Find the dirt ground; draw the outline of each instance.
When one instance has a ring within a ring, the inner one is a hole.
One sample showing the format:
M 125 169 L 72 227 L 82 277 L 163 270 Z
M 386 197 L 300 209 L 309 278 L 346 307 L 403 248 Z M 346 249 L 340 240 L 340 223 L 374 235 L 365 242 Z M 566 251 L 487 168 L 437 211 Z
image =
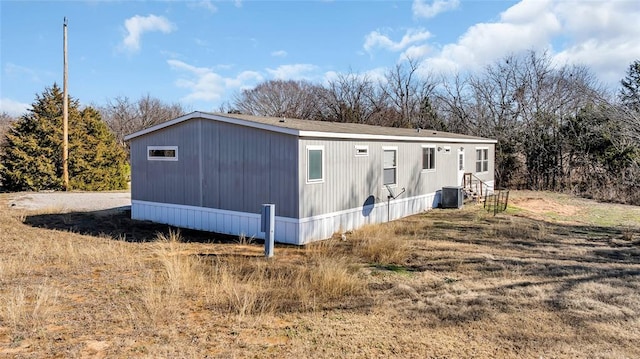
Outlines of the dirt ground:
M 24 210 L 48 210 L 54 212 L 95 211 L 99 210 L 116 209 L 126 209 L 130 207 L 131 203 L 131 197 L 130 192 L 22 192 L 8 194 L 7 205 L 13 209 Z

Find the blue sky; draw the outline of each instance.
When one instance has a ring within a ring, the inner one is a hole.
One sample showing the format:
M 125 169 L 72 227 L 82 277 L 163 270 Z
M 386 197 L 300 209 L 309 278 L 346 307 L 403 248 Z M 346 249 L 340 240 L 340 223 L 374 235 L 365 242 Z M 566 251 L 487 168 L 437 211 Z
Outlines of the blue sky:
M 379 79 L 388 68 L 408 57 L 420 59 L 422 68 L 434 73 L 449 73 L 453 71 L 478 71 L 484 66 L 511 53 L 527 50 L 547 51 L 558 64 L 582 64 L 588 66 L 605 86 L 615 89 L 631 62 L 640 58 L 640 3 L 635 0 L 598 1 L 542 0 L 502 1 L 428 0 L 400 1 L 156 1 L 3 1 L 0 5 L 0 110 L 15 116 L 23 113 L 43 90 L 55 83 L 62 84 L 62 24 L 65 16 L 68 20 L 69 92 L 84 105 L 102 105 L 118 96 L 128 96 L 132 101 L 148 94 L 169 103 L 179 102 L 188 110 L 215 111 L 241 90 L 271 79 L 291 79 L 325 83 L 340 73 L 355 72 Z

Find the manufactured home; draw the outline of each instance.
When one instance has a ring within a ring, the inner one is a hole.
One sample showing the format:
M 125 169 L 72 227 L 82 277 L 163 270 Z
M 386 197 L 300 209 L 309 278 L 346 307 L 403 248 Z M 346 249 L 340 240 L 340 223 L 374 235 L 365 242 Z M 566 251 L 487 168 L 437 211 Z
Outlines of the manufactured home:
M 195 112 L 129 135 L 125 139 L 130 141 L 132 218 L 168 224 L 180 227 L 262 239 L 260 213 L 263 204 L 275 204 L 275 238 L 277 242 L 301 245 L 369 224 L 384 222 L 415 214 L 439 206 L 441 189 L 462 186 L 468 176 L 478 180 L 490 191 L 493 184 L 495 140 L 423 129 L 392 128 L 350 123 L 339 123 L 272 117 Z

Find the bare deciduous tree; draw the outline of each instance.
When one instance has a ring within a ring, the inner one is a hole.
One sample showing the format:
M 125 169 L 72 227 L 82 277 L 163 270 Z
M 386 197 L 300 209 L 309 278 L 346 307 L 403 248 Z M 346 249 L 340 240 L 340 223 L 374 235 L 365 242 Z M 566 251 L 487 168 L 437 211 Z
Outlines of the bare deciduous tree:
M 113 132 L 120 143 L 124 144 L 124 136 L 170 120 L 185 114 L 185 110 L 179 103 L 167 104 L 156 98 L 146 95 L 134 102 L 127 97 L 117 97 L 112 100 L 108 100 L 105 106 L 98 107 L 102 117 Z
M 397 114 L 390 124 L 395 127 L 411 127 L 432 128 L 441 127 L 437 122 L 437 117 L 434 111 L 432 111 L 431 101 L 436 84 L 431 75 L 424 76 L 420 76 L 419 68 L 420 62 L 415 59 L 410 58 L 397 64 L 385 75 L 385 80 L 381 85 L 381 90 L 388 101 L 391 110 Z
M 376 91 L 374 83 L 365 75 L 359 75 L 352 73 L 338 75 L 336 79 L 330 81 L 325 91 L 323 91 L 322 102 L 323 111 L 326 120 L 337 122 L 362 123 L 371 124 L 379 124 L 380 118 L 375 117 L 381 110 L 382 105 L 379 100 L 379 95 Z
M 12 123 L 16 121 L 16 119 L 11 116 L 7 113 L 6 112 L 2 112 L 1 114 L 0 112 L 0 145 L 2 145 L 5 140 L 5 134 L 8 132 L 10 127 L 11 127 Z
M 272 80 L 261 83 L 252 89 L 244 90 L 234 98 L 234 109 L 242 113 L 262 116 L 285 117 L 307 119 L 311 119 L 316 117 L 319 110 L 317 106 L 320 90 L 318 86 L 305 81 L 295 81 Z

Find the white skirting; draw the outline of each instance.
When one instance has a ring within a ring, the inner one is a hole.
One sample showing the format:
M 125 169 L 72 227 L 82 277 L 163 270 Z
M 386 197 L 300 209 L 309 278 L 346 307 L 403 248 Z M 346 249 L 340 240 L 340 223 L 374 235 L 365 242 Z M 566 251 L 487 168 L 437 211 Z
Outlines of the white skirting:
M 392 200 L 387 208 L 387 202 L 379 202 L 369 208 L 360 207 L 301 219 L 275 216 L 275 238 L 276 242 L 301 245 L 331 237 L 335 233 L 356 229 L 366 224 L 380 223 L 404 217 L 436 207 L 439 200 L 435 193 L 425 195 L 400 199 Z M 260 214 L 224 210 L 211 208 L 132 200 L 131 213 L 132 219 L 145 220 L 173 225 L 178 227 L 264 239 L 264 233 L 260 231 Z M 276 215 L 278 210 L 276 206 Z

